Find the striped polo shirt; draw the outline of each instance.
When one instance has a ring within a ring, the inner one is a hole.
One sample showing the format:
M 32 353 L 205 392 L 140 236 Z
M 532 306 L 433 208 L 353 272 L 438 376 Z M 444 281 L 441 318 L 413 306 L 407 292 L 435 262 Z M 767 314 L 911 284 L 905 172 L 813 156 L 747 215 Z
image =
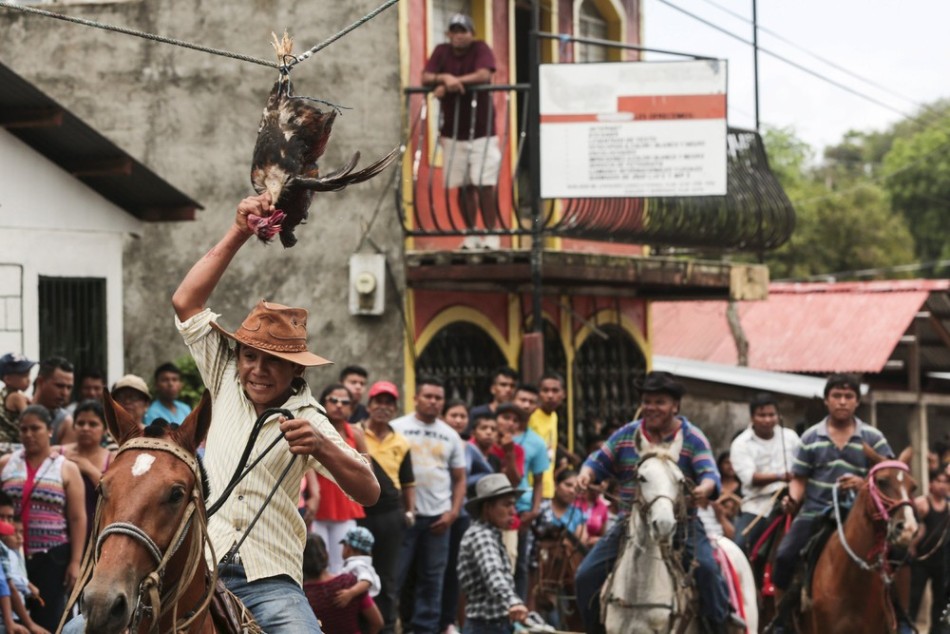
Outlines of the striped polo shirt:
M 635 433 L 641 426 L 643 420 L 635 420 L 617 431 L 596 451 L 583 464 L 593 470 L 598 482 L 609 477 L 617 478 L 620 485 L 620 495 L 623 511 L 629 510 L 637 490 L 636 468 L 640 460 L 640 455 L 635 445 Z M 718 497 L 721 485 L 721 478 L 713 456 L 709 442 L 701 430 L 682 416 L 678 416 L 683 433 L 683 445 L 677 464 L 685 476 L 697 484 L 704 479 L 712 480 L 716 485 L 712 500 Z M 672 442 L 678 430 L 663 438 L 663 442 Z M 695 515 L 695 509 L 691 508 L 690 513 Z
M 212 418 L 207 438 L 204 462 L 209 478 L 212 501 L 224 490 L 247 443 L 257 415 L 253 404 L 246 396 L 238 378 L 236 356 L 228 338 L 210 326 L 219 316 L 206 309 L 182 323 L 176 316 L 176 324 L 212 397 Z M 294 464 L 241 547 L 240 554 L 248 581 L 288 574 L 301 585 L 303 551 L 307 534 L 306 527 L 297 508 L 301 478 L 311 467 L 333 481 L 326 467 L 308 455 Z M 208 534 L 216 556 L 219 560 L 241 536 L 293 456 L 285 443 L 278 443 L 237 486 L 217 513 L 208 521 Z M 323 408 L 314 400 L 307 383 L 295 380 L 295 391 L 282 406 L 297 417 L 309 420 L 322 435 L 356 460 L 368 465 L 363 457 L 347 444 L 325 416 Z M 250 456 L 252 461 L 281 434 L 276 414 L 264 423 Z
M 807 478 L 804 504 L 800 513 L 801 517 L 813 517 L 831 506 L 834 485 L 839 477 L 848 474 L 867 477 L 869 466 L 862 448 L 865 442 L 879 454 L 888 458 L 894 458 L 894 453 L 882 433 L 877 429 L 855 418 L 855 431 L 843 448 L 839 449 L 830 438 L 828 432 L 828 419 L 826 418 L 805 432 L 801 439 L 802 444 L 792 466 L 792 473 L 796 476 Z

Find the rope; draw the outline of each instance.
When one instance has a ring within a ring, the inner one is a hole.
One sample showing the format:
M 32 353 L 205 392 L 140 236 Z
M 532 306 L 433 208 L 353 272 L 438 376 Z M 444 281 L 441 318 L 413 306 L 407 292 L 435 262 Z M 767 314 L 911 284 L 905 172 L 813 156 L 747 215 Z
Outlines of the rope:
M 15 4 L 7 1 L 0 1 L 0 7 L 43 16 L 94 28 L 125 34 L 157 42 L 173 45 L 206 53 L 273 68 L 279 68 L 278 63 L 242 54 L 201 45 L 177 39 L 128 28 L 61 14 L 32 7 Z
M 398 2 L 398 0 L 388 0 L 376 9 L 289 62 L 282 64 L 243 54 L 193 43 L 187 41 L 87 19 L 70 16 L 33 7 L 20 5 L 6 0 L 0 0 L 0 7 L 41 16 L 90 27 L 124 34 L 148 40 L 194 50 L 201 52 L 273 68 L 288 70 L 377 16 L 382 12 Z
M 398 0 L 387 0 L 375 10 L 369 13 L 342 30 L 323 41 L 304 53 L 298 56 L 287 64 L 288 70 L 300 62 L 305 60 L 350 32 L 361 26 L 365 23 L 374 18 L 382 12 L 398 2 Z
M 839 539 L 844 549 L 851 559 L 863 570 L 870 572 L 878 568 L 868 564 L 865 560 L 854 553 L 846 539 L 840 511 L 840 505 L 838 497 L 839 484 L 837 481 L 832 489 L 833 497 L 833 506 Z

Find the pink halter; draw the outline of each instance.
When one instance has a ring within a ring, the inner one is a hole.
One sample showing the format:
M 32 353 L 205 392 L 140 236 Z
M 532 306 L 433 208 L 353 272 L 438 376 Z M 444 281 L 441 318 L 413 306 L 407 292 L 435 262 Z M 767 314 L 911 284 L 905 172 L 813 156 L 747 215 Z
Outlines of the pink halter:
M 868 486 L 870 495 L 880 517 L 886 521 L 890 519 L 890 512 L 903 506 L 912 504 L 909 500 L 892 500 L 883 495 L 880 491 L 875 482 L 874 475 L 878 472 L 885 469 L 896 469 L 910 474 L 910 468 L 903 462 L 896 460 L 885 460 L 872 467 L 868 476 Z M 889 503 L 885 506 L 885 500 Z

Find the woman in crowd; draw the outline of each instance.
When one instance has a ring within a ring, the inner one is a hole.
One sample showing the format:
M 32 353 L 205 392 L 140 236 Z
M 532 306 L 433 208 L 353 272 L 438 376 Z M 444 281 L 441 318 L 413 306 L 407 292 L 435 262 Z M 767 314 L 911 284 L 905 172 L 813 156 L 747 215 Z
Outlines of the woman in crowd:
M 342 569 L 343 560 L 341 542 L 348 531 L 356 526 L 356 520 L 366 517 L 363 507 L 346 496 L 337 484 L 317 473 L 318 503 L 314 521 L 311 526 L 311 532 L 320 535 L 327 546 L 330 572 L 337 573 Z M 341 384 L 332 384 L 325 388 L 320 396 L 319 401 L 326 411 L 327 418 L 348 445 L 364 455 L 368 453 L 362 428 L 352 425 L 348 421 L 352 411 L 353 399 L 348 389 Z
M 16 513 L 21 517 L 24 528 L 28 578 L 38 589 L 45 604 L 32 610 L 31 615 L 36 623 L 52 631 L 57 627 L 65 606 L 65 600 L 79 574 L 86 533 L 86 517 L 82 476 L 78 467 L 59 453 L 53 453 L 51 445 L 51 415 L 48 409 L 39 405 L 30 405 L 20 416 L 20 435 L 23 448 L 0 459 L 0 477 L 3 491 L 14 501 Z
M 575 503 L 577 496 L 577 472 L 566 468 L 555 475 L 555 491 L 553 499 L 543 501 L 540 508 L 540 514 L 535 521 L 534 526 L 536 534 L 543 535 L 553 529 L 563 527 L 580 538 L 583 542 L 587 541 L 586 531 L 587 517 L 584 513 Z
M 100 402 L 95 400 L 86 400 L 76 406 L 73 416 L 73 429 L 75 433 L 76 441 L 62 446 L 60 452 L 78 467 L 84 485 L 86 518 L 86 538 L 91 531 L 98 497 L 97 490 L 98 483 L 110 464 L 113 454 L 103 446 L 106 430 L 103 408 Z

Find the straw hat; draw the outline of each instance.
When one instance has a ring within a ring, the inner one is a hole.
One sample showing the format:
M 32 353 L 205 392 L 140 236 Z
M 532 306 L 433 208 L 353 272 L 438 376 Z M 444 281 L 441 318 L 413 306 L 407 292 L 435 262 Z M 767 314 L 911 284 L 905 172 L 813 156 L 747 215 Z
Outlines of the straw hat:
M 503 474 L 491 474 L 485 476 L 478 481 L 476 485 L 476 496 L 468 501 L 465 506 L 466 511 L 473 517 L 478 517 L 483 502 L 502 496 L 510 494 L 514 494 L 518 496 L 522 495 L 525 491 L 524 489 L 516 489 L 510 483 L 507 476 Z

